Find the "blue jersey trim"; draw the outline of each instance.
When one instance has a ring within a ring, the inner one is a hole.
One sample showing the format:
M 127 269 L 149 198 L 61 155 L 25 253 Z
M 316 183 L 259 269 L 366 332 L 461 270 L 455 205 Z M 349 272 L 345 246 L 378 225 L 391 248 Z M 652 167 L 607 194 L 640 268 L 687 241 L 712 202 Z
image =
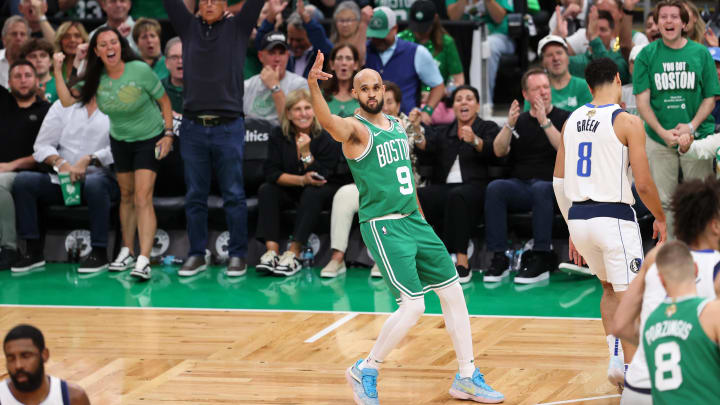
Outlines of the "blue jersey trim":
M 616 110 L 612 113 L 611 123 L 614 125 L 615 118 L 621 113 L 626 111 L 621 108 L 620 108 Z
M 717 279 L 719 274 L 720 274 L 720 262 L 718 262 L 715 266 L 713 272 L 713 280 L 715 280 Z
M 606 217 L 635 222 L 635 213 L 630 205 L 623 203 L 603 203 L 591 201 L 584 202 L 574 202 L 570 208 L 568 214 L 568 220 L 584 220 L 601 217 Z
M 70 405 L 69 391 L 68 389 L 67 382 L 63 380 L 61 380 L 61 390 L 63 402 L 64 405 Z
M 588 103 L 584 105 L 591 108 L 603 108 L 615 105 L 616 104 L 606 104 L 604 105 L 596 106 L 590 103 Z

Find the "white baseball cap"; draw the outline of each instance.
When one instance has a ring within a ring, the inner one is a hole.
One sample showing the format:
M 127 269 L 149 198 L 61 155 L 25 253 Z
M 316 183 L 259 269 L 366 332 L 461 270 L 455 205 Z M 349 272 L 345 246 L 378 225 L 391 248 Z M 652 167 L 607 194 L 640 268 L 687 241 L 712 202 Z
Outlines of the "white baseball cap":
M 557 43 L 563 46 L 567 51 L 568 47 L 567 44 L 563 38 L 557 35 L 551 35 L 546 36 L 539 41 L 537 54 L 542 56 L 542 51 L 544 47 L 548 44 L 553 43 Z

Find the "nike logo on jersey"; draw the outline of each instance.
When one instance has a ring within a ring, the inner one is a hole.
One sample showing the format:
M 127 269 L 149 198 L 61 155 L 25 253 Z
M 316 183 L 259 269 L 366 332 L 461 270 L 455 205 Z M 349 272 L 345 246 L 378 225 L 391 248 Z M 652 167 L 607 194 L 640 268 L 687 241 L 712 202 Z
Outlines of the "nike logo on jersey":
M 382 132 L 380 131 L 376 132 L 371 133 L 373 134 L 373 138 L 374 137 L 380 134 Z

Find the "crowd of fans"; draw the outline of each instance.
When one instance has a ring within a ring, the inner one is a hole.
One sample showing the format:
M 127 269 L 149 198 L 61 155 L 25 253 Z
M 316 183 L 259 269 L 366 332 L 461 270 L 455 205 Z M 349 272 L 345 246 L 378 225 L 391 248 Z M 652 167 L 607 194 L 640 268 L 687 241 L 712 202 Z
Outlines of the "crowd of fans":
M 204 251 L 207 244 L 207 199 L 212 175 L 217 176 L 231 233 L 229 277 L 246 273 L 247 211 L 242 175 L 243 138 L 243 117 L 267 120 L 276 126 L 270 136 L 263 183 L 258 190 L 258 225 L 255 235 L 267 248 L 256 269 L 288 277 L 301 269 L 300 253 L 324 208 L 331 209 L 331 259 L 320 274 L 330 278 L 345 272 L 344 256 L 359 198 L 340 148 L 320 126 L 310 105 L 306 78 L 319 50 L 326 55 L 326 70 L 334 75 L 322 87 L 331 112 L 347 118 L 360 108 L 351 91 L 353 77 L 363 66 L 379 71 L 386 83 L 383 111 L 396 119 L 408 134 L 419 199 L 428 220 L 457 259 L 457 270 L 463 283 L 472 278 L 466 247 L 478 224 L 484 223 L 485 241 L 493 257 L 483 276 L 486 282 L 502 281 L 509 269 L 507 213 L 532 212 L 533 249 L 523 255 L 516 283 L 533 283 L 547 279 L 559 260 L 551 245 L 555 204 L 552 187 L 552 171 L 563 125 L 572 110 L 593 100 L 583 75 L 589 61 L 608 57 L 617 64 L 622 82 L 624 108 L 646 121 L 648 159 L 665 208 L 679 179 L 711 175 L 715 127 L 720 111 L 714 97 L 720 96 L 720 51 L 716 34 L 706 26 L 692 1 L 662 0 L 644 20 L 644 32 L 632 30 L 632 16 L 639 0 L 561 0 L 549 19 L 550 34 L 539 40 L 537 49 L 518 49 L 508 33 L 508 14 L 514 12 L 511 0 L 377 1 L 375 9 L 367 1 L 203 0 L 8 0 L 0 11 L 10 14 L 3 25 L 0 64 L 0 270 L 26 271 L 44 264 L 38 206 L 67 203 L 62 177 L 79 186 L 83 203 L 89 206 L 92 252 L 78 267 L 81 272 L 130 269 L 138 277 L 150 279 L 149 252 L 156 225 L 152 197 L 160 158 L 180 152 L 185 167 L 186 203 L 190 253 L 178 275 L 189 276 L 205 269 Z M 535 65 L 521 77 L 522 99 L 513 101 L 503 126 L 481 115 L 479 91 L 468 85 L 455 41 L 440 24 L 441 14 L 452 20 L 483 20 L 488 31 L 489 56 L 487 65 L 490 98 L 504 83 L 494 83 L 502 53 L 529 52 L 536 55 Z M 118 203 L 124 244 L 118 257 L 108 263 L 107 238 L 114 204 Z M 281 253 L 280 211 L 292 207 L 297 212 L 289 248 Z M 162 45 L 162 20 L 169 18 L 177 35 Z M 103 20 L 89 35 L 82 21 Z M 332 20 L 329 35 L 320 21 L 326 17 Z M 538 1 L 528 1 L 529 11 L 539 10 Z M 55 27 L 48 16 L 67 20 Z M 26 241 L 23 253 L 18 250 L 18 238 Z M 133 250 L 137 232 L 141 251 Z M 399 21 L 407 21 L 407 29 L 400 31 Z

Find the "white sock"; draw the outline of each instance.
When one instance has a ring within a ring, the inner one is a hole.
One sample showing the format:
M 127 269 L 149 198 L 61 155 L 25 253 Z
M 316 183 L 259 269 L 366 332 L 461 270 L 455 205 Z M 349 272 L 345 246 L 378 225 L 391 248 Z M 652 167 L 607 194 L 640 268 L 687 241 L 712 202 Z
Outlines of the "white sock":
M 358 365 L 358 368 L 361 370 L 365 368 L 378 369 L 379 369 L 382 363 L 383 362 L 376 359 L 375 359 L 372 353 L 372 351 L 365 360 Z
M 615 336 L 611 334 L 606 336 L 606 341 L 608 345 L 608 349 L 611 356 L 618 356 L 623 358 L 623 352 L 622 345 L 619 339 L 615 337 Z
M 447 332 L 448 332 L 453 343 L 458 361 L 459 372 L 462 378 L 471 378 L 475 370 L 471 331 L 467 307 L 462 289 L 458 281 L 446 287 L 436 291 L 441 303 L 442 310 Z
M 118 254 L 118 257 L 129 256 L 130 254 L 129 248 L 124 246 L 123 246 Z
M 145 266 L 149 264 L 150 260 L 146 256 L 140 255 L 137 258 L 136 264 L 135 265 L 135 269 L 141 270 L 145 268 Z
M 382 363 L 387 356 L 407 334 L 411 327 L 415 325 L 425 310 L 424 298 L 412 299 L 403 295 L 400 306 L 388 319 L 383 326 L 368 358 L 362 362 L 359 368 L 369 367 L 376 368 Z

